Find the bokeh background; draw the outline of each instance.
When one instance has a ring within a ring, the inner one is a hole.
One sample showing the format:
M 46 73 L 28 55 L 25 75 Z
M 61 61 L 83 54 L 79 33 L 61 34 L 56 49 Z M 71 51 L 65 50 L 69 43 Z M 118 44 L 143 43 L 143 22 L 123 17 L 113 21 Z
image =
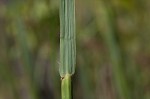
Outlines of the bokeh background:
M 76 0 L 76 10 L 77 54 L 76 74 L 73 77 L 73 95 L 74 99 L 150 99 L 150 0 Z M 58 70 L 59 66 L 59 0 L 0 0 L 0 99 L 61 99 L 60 90 L 60 78 Z

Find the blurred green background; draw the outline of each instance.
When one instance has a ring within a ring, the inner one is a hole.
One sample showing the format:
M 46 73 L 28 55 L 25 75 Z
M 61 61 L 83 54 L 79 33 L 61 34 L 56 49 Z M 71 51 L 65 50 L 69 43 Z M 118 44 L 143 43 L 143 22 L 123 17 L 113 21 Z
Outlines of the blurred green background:
M 77 57 L 76 72 L 73 78 L 73 95 L 74 99 L 150 99 L 150 18 L 150 0 L 76 0 L 77 46 Z M 59 66 L 59 0 L 0 0 L 0 99 L 60 99 L 60 78 L 58 70 Z

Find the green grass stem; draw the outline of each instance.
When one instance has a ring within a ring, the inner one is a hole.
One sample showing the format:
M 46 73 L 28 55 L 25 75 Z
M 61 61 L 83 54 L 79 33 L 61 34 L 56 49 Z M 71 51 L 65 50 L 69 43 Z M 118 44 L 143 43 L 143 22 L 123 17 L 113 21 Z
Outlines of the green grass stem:
M 71 94 L 71 75 L 66 75 L 62 80 L 61 87 L 62 92 L 61 90 L 62 93 L 62 99 L 71 99 L 72 95 Z
M 62 95 L 62 99 L 71 99 L 71 75 L 73 75 L 75 71 L 76 54 L 76 50 L 75 29 L 75 0 L 60 0 L 60 66 L 59 70 L 61 78 L 62 78 L 61 90 Z

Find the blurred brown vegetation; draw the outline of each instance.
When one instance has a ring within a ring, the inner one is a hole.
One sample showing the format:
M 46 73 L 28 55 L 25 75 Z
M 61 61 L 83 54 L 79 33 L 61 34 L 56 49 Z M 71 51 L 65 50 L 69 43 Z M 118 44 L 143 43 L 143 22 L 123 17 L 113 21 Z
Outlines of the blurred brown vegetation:
M 77 40 L 77 63 L 75 76 L 73 76 L 73 95 L 74 99 L 150 99 L 150 27 L 150 0 L 76 0 Z M 58 70 L 59 62 L 59 0 L 0 0 L 0 99 L 60 99 L 60 78 Z

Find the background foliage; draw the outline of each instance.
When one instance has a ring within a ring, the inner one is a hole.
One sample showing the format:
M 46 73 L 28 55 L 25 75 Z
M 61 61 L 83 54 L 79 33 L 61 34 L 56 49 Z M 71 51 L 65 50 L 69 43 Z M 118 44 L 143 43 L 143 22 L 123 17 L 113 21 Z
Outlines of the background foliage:
M 150 52 L 150 13 L 150 0 L 76 0 L 77 40 L 77 58 L 76 73 L 73 79 L 73 91 L 74 99 L 150 99 Z M 58 70 L 59 62 L 59 0 L 0 0 L 0 99 L 60 99 L 60 78 Z

